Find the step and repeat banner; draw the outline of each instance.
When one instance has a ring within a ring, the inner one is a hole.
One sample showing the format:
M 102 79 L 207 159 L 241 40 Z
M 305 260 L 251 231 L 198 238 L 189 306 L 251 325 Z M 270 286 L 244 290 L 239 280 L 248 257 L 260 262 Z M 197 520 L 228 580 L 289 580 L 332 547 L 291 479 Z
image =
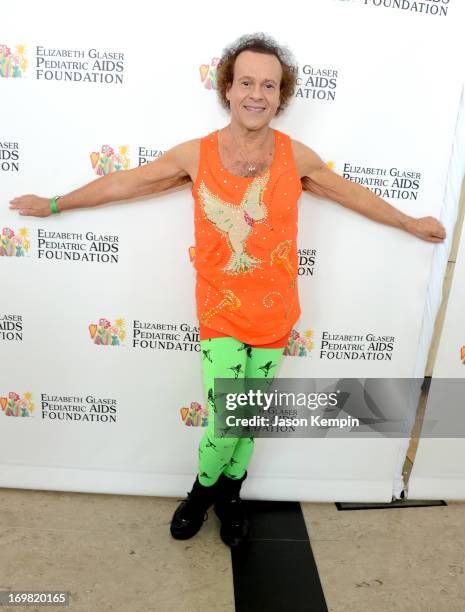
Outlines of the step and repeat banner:
M 216 98 L 216 67 L 223 48 L 242 34 L 263 30 L 290 47 L 298 60 L 295 99 L 273 126 L 314 149 L 336 173 L 369 189 L 412 217 L 440 216 L 463 79 L 457 27 L 463 13 L 458 0 L 391 1 L 363 0 L 317 0 L 305 4 L 269 2 L 265 7 L 239 1 L 227 20 L 215 2 L 171 4 L 153 7 L 137 0 L 128 5 L 118 1 L 98 17 L 89 2 L 78 3 L 71 19 L 58 2 L 46 1 L 10 6 L 0 29 L 0 93 L 3 111 L 0 125 L 1 243 L 0 356 L 0 486 L 10 487 L 176 496 L 186 491 L 197 471 L 197 445 L 207 423 L 194 299 L 193 201 L 189 189 L 40 218 L 21 216 L 7 207 L 11 198 L 28 193 L 49 197 L 71 191 L 97 178 L 152 162 L 177 143 L 202 136 L 229 123 Z M 303 193 L 299 205 L 299 288 L 303 313 L 291 335 L 278 378 L 408 378 L 413 376 L 434 246 L 396 229 L 375 223 L 335 203 Z M 402 440 L 373 433 L 363 438 L 339 439 L 328 431 L 320 439 L 296 439 L 283 427 L 283 438 L 257 440 L 244 497 L 313 500 L 390 500 Z

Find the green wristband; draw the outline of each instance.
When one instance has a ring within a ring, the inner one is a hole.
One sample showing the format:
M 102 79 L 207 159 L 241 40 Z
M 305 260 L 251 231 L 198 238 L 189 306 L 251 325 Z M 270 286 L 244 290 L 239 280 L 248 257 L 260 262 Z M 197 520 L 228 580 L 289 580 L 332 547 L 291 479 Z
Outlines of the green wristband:
M 56 196 L 50 199 L 50 206 L 52 213 L 56 213 L 55 214 L 60 212 L 57 207 L 57 199 L 62 196 Z

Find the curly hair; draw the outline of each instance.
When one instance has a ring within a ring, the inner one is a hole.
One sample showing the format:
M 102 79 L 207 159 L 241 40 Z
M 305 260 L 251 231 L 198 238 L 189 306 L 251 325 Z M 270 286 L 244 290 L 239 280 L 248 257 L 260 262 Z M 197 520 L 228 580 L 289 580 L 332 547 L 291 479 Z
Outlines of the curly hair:
M 282 76 L 280 86 L 280 103 L 276 112 L 276 116 L 280 114 L 288 105 L 294 93 L 297 71 L 298 70 L 296 61 L 290 50 L 286 47 L 280 45 L 271 37 L 264 33 L 259 32 L 242 36 L 224 49 L 217 67 L 217 91 L 220 102 L 225 109 L 229 110 L 230 106 L 226 96 L 227 87 L 232 84 L 234 76 L 234 67 L 237 56 L 242 52 L 246 50 L 265 54 L 274 55 L 280 62 L 282 69 Z

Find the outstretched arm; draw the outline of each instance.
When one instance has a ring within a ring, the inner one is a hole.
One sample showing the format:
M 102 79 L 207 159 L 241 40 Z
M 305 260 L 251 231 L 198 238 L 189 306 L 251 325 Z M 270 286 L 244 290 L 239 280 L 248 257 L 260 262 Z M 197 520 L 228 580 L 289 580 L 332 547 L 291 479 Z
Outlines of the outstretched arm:
M 133 169 L 118 171 L 101 177 L 63 196 L 58 200 L 57 207 L 60 212 L 77 208 L 93 207 L 102 204 L 136 198 L 168 190 L 191 182 L 192 169 L 196 167 L 195 162 L 198 146 L 198 140 L 192 140 L 173 147 L 158 159 L 148 164 Z M 10 209 L 17 209 L 21 215 L 29 215 L 43 217 L 51 215 L 49 199 L 29 194 L 15 198 L 10 201 Z
M 332 200 L 365 216 L 377 222 L 402 229 L 426 241 L 438 243 L 443 241 L 446 236 L 445 229 L 438 220 L 430 216 L 419 218 L 410 217 L 391 205 L 367 188 L 346 179 L 331 170 L 327 166 L 315 152 L 298 141 L 293 141 L 294 156 L 300 173 L 303 190 L 318 196 Z

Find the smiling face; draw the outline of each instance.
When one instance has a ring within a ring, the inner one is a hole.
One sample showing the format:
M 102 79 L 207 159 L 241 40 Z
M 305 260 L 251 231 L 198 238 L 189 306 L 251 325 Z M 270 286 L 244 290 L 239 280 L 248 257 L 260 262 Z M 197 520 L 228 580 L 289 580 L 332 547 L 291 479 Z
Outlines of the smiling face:
M 252 51 L 243 51 L 237 56 L 234 66 L 234 76 L 233 81 L 227 88 L 226 97 L 230 104 L 232 120 L 251 130 L 258 130 L 268 125 L 275 115 L 280 103 L 280 87 L 282 72 L 281 64 L 276 56 Z

